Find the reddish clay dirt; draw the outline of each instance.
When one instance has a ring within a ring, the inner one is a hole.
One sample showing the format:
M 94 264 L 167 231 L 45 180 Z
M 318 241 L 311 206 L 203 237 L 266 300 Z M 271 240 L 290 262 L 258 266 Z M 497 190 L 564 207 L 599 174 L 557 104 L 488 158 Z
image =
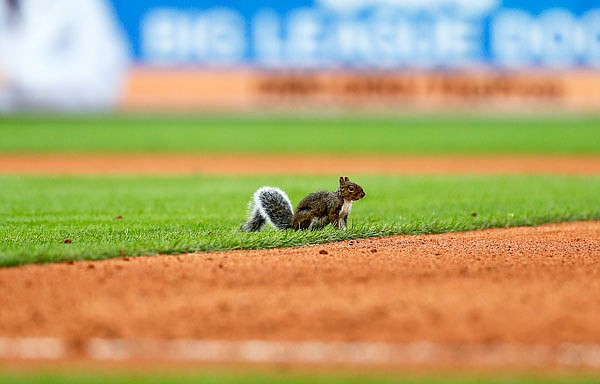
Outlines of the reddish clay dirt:
M 284 249 L 123 258 L 97 262 L 64 263 L 0 269 L 0 337 L 58 337 L 76 341 L 94 337 L 136 339 L 226 339 L 416 342 L 421 341 L 467 344 L 516 343 L 554 345 L 561 343 L 600 343 L 600 221 L 554 224 L 537 227 L 497 229 L 439 235 L 397 236 Z
M 195 173 L 218 174 L 339 174 L 379 173 L 406 174 L 490 173 L 551 174 L 600 174 L 600 156 L 596 155 L 441 155 L 434 156 L 418 155 L 282 155 L 234 154 L 44 154 L 5 154 L 0 154 L 0 173 L 29 174 L 187 174 Z

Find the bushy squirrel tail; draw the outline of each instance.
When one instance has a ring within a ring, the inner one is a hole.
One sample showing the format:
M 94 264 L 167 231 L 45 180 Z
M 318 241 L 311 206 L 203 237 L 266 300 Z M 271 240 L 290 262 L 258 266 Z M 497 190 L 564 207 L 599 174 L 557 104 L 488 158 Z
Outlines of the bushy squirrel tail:
M 266 222 L 278 229 L 284 230 L 292 227 L 293 217 L 293 210 L 291 202 L 285 192 L 278 188 L 272 187 L 260 187 L 254 194 L 249 206 L 250 213 L 248 218 L 241 228 L 242 231 L 251 232 L 260 230 Z

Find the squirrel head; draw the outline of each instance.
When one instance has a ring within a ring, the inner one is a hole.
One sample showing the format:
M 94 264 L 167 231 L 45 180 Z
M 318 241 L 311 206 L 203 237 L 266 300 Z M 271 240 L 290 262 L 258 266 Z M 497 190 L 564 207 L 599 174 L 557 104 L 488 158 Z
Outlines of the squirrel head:
M 361 186 L 353 182 L 347 177 L 339 177 L 339 186 L 338 190 L 341 196 L 345 200 L 359 200 L 365 196 L 365 192 Z

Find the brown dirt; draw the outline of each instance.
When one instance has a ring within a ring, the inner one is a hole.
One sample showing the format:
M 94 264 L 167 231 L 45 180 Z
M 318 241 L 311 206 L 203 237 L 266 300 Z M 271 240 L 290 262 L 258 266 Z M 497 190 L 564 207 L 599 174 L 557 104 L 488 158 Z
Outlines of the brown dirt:
M 376 173 L 409 174 L 485 173 L 556 174 L 600 174 L 600 155 L 594 155 L 386 155 L 291 155 L 223 154 L 28 154 L 5 154 L 0 154 L 0 173 L 24 174 L 154 174 L 158 173 L 177 174 L 205 173 L 210 174 L 342 174 Z
M 540 227 L 497 229 L 439 235 L 397 236 L 283 249 L 126 258 L 95 262 L 64 263 L 0 269 L 0 337 L 58 337 L 76 341 L 94 337 L 136 339 L 184 339 L 370 341 L 400 343 L 420 341 L 467 344 L 514 343 L 554 345 L 564 342 L 600 344 L 600 221 L 544 225 Z

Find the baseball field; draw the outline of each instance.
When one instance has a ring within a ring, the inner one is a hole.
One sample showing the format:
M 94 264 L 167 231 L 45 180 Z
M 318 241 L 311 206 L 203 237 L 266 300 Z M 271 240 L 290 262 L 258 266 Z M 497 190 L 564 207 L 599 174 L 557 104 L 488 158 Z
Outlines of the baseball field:
M 600 382 L 600 119 L 596 116 L 301 116 L 135 116 L 16 116 L 0 118 L 0 383 L 110 382 L 175 383 L 183 382 L 450 383 Z M 252 193 L 266 184 L 284 189 L 294 204 L 311 191 L 336 189 L 338 176 L 346 176 L 363 186 L 367 197 L 354 203 L 346 230 L 239 232 Z

